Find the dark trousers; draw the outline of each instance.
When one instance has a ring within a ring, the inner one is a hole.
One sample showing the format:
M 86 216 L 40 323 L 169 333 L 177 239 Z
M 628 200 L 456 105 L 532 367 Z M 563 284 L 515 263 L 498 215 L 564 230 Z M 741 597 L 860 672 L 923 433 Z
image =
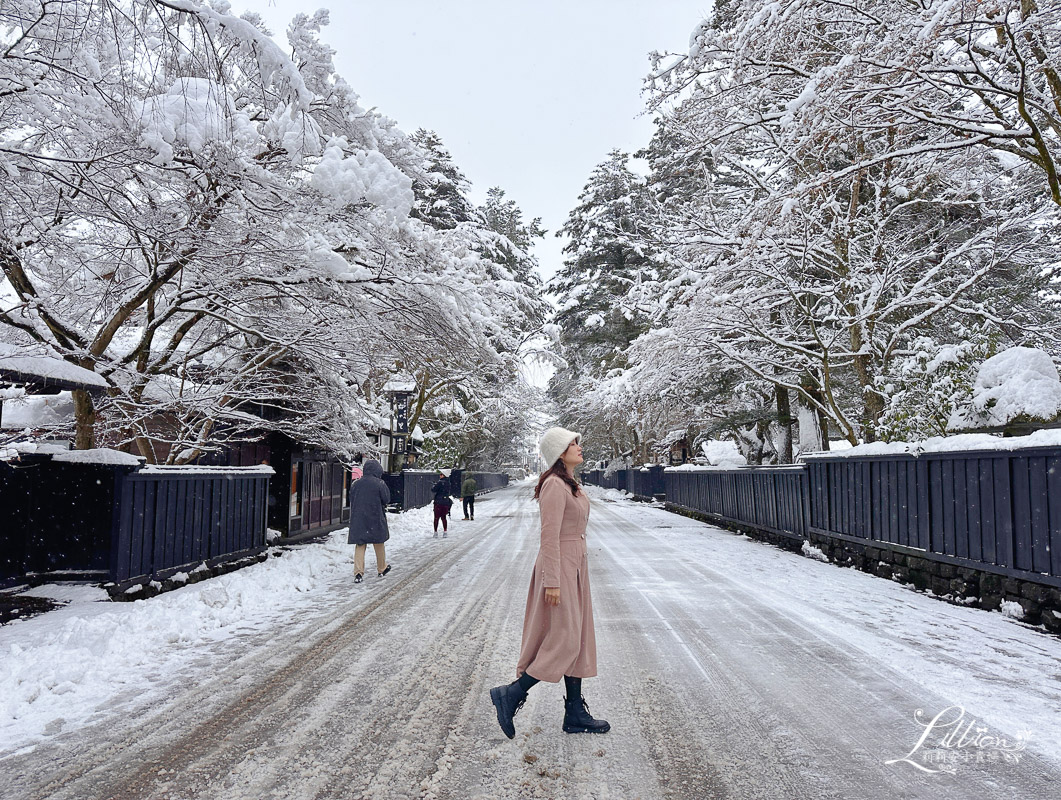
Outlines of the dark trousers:
M 462 498 L 464 518 L 474 519 L 474 512 L 475 498 L 473 494 L 472 496 L 466 496 Z
M 443 531 L 448 531 L 448 526 L 447 517 L 450 507 L 445 505 L 435 504 L 434 507 L 434 531 L 437 532 L 439 520 L 442 520 Z

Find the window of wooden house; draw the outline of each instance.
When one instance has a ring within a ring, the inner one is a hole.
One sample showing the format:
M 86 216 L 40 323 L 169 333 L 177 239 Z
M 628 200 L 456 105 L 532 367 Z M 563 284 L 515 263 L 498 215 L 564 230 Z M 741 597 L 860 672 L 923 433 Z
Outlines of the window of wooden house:
M 349 491 L 351 480 L 351 475 L 349 470 L 344 467 L 341 474 L 342 484 L 341 498 L 342 497 L 341 507 L 346 508 L 349 504 Z

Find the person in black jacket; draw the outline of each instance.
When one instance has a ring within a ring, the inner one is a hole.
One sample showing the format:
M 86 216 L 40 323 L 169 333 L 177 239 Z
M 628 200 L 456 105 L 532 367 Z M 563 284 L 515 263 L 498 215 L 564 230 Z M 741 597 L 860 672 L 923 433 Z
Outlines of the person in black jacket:
M 363 581 L 366 546 L 371 543 L 374 547 L 378 577 L 384 577 L 392 567 L 387 563 L 384 543 L 390 538 L 386 515 L 386 507 L 390 500 L 390 491 L 382 479 L 383 471 L 381 464 L 375 460 L 367 460 L 363 466 L 363 476 L 352 483 L 350 490 L 350 523 L 348 543 L 356 545 L 354 562 L 355 584 Z
M 453 500 L 450 496 L 450 480 L 444 473 L 439 472 L 439 480 L 433 485 L 431 490 L 434 495 L 434 537 L 437 538 L 439 521 L 442 521 L 444 539 L 448 534 L 448 525 L 447 520 Z

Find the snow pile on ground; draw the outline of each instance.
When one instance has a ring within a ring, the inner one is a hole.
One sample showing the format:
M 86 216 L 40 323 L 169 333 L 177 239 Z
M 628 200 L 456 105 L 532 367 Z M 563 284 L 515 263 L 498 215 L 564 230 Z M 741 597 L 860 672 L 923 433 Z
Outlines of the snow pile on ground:
M 971 402 L 967 408 L 956 410 L 948 422 L 948 428 L 955 429 L 983 426 L 1000 426 L 1019 418 L 1043 421 L 1054 420 L 1061 411 L 1061 379 L 1050 355 L 1041 349 L 1014 346 L 988 359 L 980 366 L 973 388 Z
M 0 628 L 0 752 L 30 743 L 58 727 L 68 729 L 90 722 L 107 709 L 114 697 L 125 694 L 140 701 L 179 679 L 180 669 L 201 656 L 205 648 L 246 631 L 273 628 L 279 619 L 310 616 L 315 602 L 334 600 L 337 593 L 350 591 L 354 547 L 347 544 L 345 529 L 331 534 L 325 542 L 288 550 L 280 557 L 148 599 L 127 603 L 94 602 L 107 596 L 101 589 L 85 586 L 69 587 L 66 594 L 44 586 L 32 593 L 72 602 L 69 606 L 25 621 L 13 622 Z M 398 570 L 430 556 L 423 546 L 432 540 L 429 507 L 389 516 L 391 538 L 387 545 L 388 558 Z
M 809 541 L 804 540 L 800 551 L 806 556 L 813 559 L 825 562 L 829 561 L 828 556 L 819 548 L 809 543 Z
M 1019 602 L 1009 600 L 1005 600 L 1001 603 L 1000 610 L 1003 615 L 1018 620 L 1023 619 L 1024 615 L 1024 611 Z

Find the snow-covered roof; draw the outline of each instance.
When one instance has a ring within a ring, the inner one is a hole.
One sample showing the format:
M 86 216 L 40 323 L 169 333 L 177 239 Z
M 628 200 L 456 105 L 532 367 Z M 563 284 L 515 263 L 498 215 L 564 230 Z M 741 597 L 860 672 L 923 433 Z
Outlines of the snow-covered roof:
M 417 385 L 414 379 L 408 376 L 399 375 L 392 378 L 383 386 L 382 393 L 415 393 Z
M 670 430 L 663 439 L 659 441 L 659 446 L 664 447 L 668 447 L 686 438 L 686 431 L 683 429 Z
M 72 396 L 69 391 L 61 391 L 54 395 L 27 395 L 16 398 L 5 398 L 1 425 L 3 429 L 11 430 L 38 429 L 73 423 L 74 411 Z
M 105 389 L 108 385 L 102 377 L 91 371 L 53 356 L 23 350 L 7 343 L 0 343 L 0 380 L 19 383 L 29 383 L 64 389 Z

